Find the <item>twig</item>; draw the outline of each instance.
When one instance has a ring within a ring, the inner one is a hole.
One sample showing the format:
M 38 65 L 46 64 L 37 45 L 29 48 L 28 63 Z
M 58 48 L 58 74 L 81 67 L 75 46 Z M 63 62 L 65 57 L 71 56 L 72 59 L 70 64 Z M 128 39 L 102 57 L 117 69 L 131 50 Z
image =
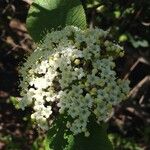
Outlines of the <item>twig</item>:
M 129 79 L 128 78 L 133 70 L 134 70 L 139 63 L 141 63 L 145 64 L 150 65 L 149 62 L 142 57 L 138 58 L 136 62 L 133 64 L 128 72 L 124 77 L 124 81 L 125 79 Z
M 139 63 L 139 61 L 140 63 L 139 58 L 131 67 L 127 74 L 124 76 L 124 80 L 128 78 L 131 73 Z
M 143 8 L 142 6 L 136 14 L 134 19 L 136 20 L 140 15 L 143 10 Z
M 141 22 L 142 25 L 146 26 L 150 26 L 150 22 Z
M 129 97 L 134 98 L 137 94 L 141 88 L 145 83 L 149 83 L 150 81 L 150 75 L 147 76 L 138 83 L 130 92 L 128 96 Z
M 90 25 L 90 28 L 93 28 L 94 27 L 95 19 L 95 10 L 92 10 L 91 16 L 92 14 L 91 18 L 89 27 Z
M 139 101 L 140 106 L 141 105 L 145 97 L 146 96 L 142 95 Z
M 142 114 L 141 116 L 141 111 L 134 109 L 136 108 L 131 107 L 127 107 L 126 110 L 131 113 L 140 118 L 143 118 Z
M 22 0 L 25 2 L 30 5 L 34 2 L 31 0 Z

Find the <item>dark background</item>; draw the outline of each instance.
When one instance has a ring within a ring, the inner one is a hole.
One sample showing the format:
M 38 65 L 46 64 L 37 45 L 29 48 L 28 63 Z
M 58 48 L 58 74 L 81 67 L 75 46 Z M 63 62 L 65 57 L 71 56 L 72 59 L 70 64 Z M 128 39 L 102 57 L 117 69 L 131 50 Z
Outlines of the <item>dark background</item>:
M 112 140 L 116 150 L 139 150 L 138 147 L 142 150 L 150 150 L 150 0 L 100 0 L 82 0 L 86 13 L 89 27 L 93 27 L 97 26 L 102 29 L 109 30 L 113 39 L 125 48 L 125 55 L 123 58 L 115 60 L 117 65 L 116 70 L 118 74 L 121 78 L 129 78 L 131 82 L 130 87 L 131 87 L 131 91 L 127 100 L 123 102 L 115 108 L 115 113 L 109 121 L 109 130 L 108 128 L 109 135 Z M 25 59 L 26 55 L 32 51 L 33 47 L 33 42 L 28 33 L 25 26 L 25 22 L 30 5 L 25 2 L 20 0 L 0 0 L 0 150 L 6 149 L 7 150 L 29 150 L 33 149 L 38 150 L 45 150 L 42 146 L 43 142 L 43 137 L 42 133 L 37 134 L 28 118 L 30 110 L 28 109 L 24 111 L 16 110 L 13 105 L 14 99 L 19 97 L 18 82 L 19 79 L 18 74 L 18 68 Z

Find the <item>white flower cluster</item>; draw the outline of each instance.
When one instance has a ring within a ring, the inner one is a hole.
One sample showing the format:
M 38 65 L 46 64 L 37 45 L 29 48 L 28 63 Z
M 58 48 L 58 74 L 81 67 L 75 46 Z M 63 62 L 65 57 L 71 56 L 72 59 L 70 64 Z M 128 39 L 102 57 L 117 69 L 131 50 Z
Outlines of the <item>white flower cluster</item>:
M 110 115 L 112 110 L 112 106 L 117 104 L 124 99 L 129 91 L 129 82 L 117 78 L 114 70 L 115 64 L 113 61 L 116 57 L 123 55 L 123 49 L 109 40 L 107 32 L 100 29 L 90 29 L 83 31 L 75 27 L 68 26 L 60 31 L 54 31 L 48 34 L 43 42 L 28 58 L 26 62 L 20 70 L 21 77 L 22 77 L 20 86 L 22 90 L 21 93 L 22 99 L 20 102 L 20 106 L 23 110 L 28 105 L 33 107 L 33 111 L 31 118 L 43 129 L 47 129 L 57 115 L 58 113 L 67 115 L 69 119 L 66 121 L 66 125 L 73 133 L 75 135 L 84 131 L 85 136 L 90 136 L 87 127 L 89 121 L 89 117 L 95 115 L 98 123 L 107 119 Z

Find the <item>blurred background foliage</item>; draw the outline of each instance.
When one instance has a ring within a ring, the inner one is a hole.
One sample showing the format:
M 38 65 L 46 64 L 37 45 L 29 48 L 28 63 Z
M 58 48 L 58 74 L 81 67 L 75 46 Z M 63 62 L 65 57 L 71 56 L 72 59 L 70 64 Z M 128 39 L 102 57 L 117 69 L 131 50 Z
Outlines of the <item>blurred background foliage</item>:
M 131 90 L 127 100 L 115 107 L 114 115 L 109 121 L 109 136 L 114 146 L 115 150 L 150 150 L 150 35 L 150 0 L 82 0 L 83 5 L 87 16 L 87 20 L 89 27 L 98 27 L 109 31 L 112 39 L 124 47 L 126 54 L 122 59 L 116 59 L 116 70 L 119 76 L 125 79 L 129 78 L 131 82 Z M 42 132 L 37 133 L 29 118 L 30 108 L 28 108 L 24 111 L 16 110 L 13 105 L 19 97 L 18 83 L 19 79 L 18 72 L 19 65 L 25 60 L 25 56 L 33 50 L 34 46 L 33 42 L 26 29 L 25 22 L 30 4 L 30 0 L 4 0 L 0 2 L 0 150 L 44 150 L 44 146 L 46 142 L 45 138 Z
M 134 53 L 138 53 L 142 54 L 146 57 L 150 55 L 144 55 L 144 51 L 149 51 L 149 47 L 150 37 L 149 39 L 150 31 L 150 1 L 144 0 L 138 0 L 140 1 L 134 0 L 86 0 L 82 2 L 85 3 L 85 7 L 87 11 L 88 18 L 88 22 L 90 26 L 97 26 L 102 28 L 106 30 L 110 30 L 111 33 L 113 38 L 114 38 L 120 43 L 126 47 L 129 52 Z

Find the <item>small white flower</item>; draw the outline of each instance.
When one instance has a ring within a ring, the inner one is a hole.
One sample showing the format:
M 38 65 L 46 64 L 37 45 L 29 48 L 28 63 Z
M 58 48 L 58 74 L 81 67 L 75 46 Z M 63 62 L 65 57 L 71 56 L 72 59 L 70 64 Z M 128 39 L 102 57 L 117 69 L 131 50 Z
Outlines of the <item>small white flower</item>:
M 90 135 L 90 134 L 87 130 L 85 133 L 85 137 L 89 137 Z
M 56 113 L 66 115 L 66 125 L 68 129 L 73 132 L 74 135 L 84 132 L 85 136 L 91 136 L 87 128 L 90 116 L 95 114 L 97 124 L 109 118 L 112 110 L 112 106 L 118 104 L 123 98 L 124 100 L 129 90 L 129 82 L 117 78 L 114 70 L 115 64 L 113 60 L 117 57 L 123 54 L 122 48 L 110 41 L 106 40 L 108 32 L 102 30 L 97 28 L 95 29 L 88 29 L 84 31 L 81 30 L 76 27 L 68 26 L 61 30 L 52 32 L 47 34 L 40 47 L 39 47 L 29 56 L 24 64 L 20 69 L 21 82 L 20 83 L 22 100 L 19 101 L 20 108 L 25 109 L 25 107 L 29 106 L 33 108 L 33 112 L 30 117 L 35 121 L 40 128 L 44 130 L 48 130 L 51 123 L 52 123 Z

